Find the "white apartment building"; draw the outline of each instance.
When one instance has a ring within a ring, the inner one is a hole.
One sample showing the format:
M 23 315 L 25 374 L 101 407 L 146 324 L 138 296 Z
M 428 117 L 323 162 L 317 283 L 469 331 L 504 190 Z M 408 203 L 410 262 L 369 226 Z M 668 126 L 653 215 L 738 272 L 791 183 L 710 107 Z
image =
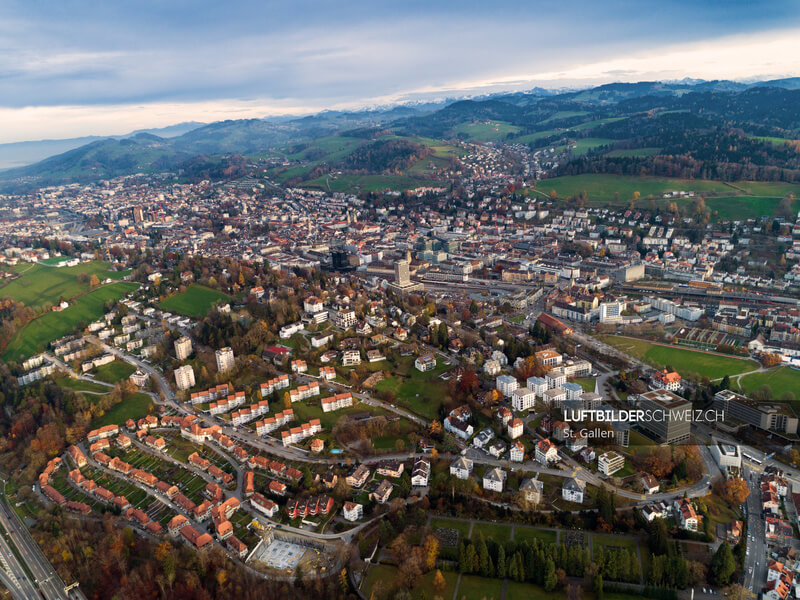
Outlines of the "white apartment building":
M 174 371 L 174 376 L 177 388 L 180 390 L 184 390 L 189 389 L 195 385 L 195 377 L 193 369 L 191 365 L 184 365 Z
M 218 373 L 225 373 L 232 369 L 235 365 L 235 362 L 233 350 L 229 347 L 225 347 L 216 351 L 215 355 Z

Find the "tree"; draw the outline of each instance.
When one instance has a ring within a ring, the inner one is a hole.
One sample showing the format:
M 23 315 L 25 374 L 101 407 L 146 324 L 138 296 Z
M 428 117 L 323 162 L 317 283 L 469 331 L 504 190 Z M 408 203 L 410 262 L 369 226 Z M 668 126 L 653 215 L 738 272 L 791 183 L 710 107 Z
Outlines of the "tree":
M 714 582 L 719 585 L 728 585 L 736 568 L 735 560 L 730 547 L 727 543 L 723 542 L 713 556 L 710 565 L 711 576 Z
M 550 592 L 554 590 L 557 586 L 558 582 L 555 565 L 552 559 L 548 558 L 545 567 L 545 571 L 543 584 L 545 591 Z
M 432 570 L 434 567 L 439 554 L 439 541 L 434 535 L 427 535 L 423 545 L 423 551 L 425 562 L 425 566 L 428 571 Z
M 443 593 L 446 587 L 446 581 L 441 571 L 437 569 L 434 578 L 432 585 L 435 592 L 439 595 Z M 740 600 L 745 600 L 744 598 Z
M 497 578 L 504 579 L 506 576 L 506 571 L 505 552 L 504 548 L 501 544 L 498 549 L 497 555 L 496 574 Z
M 100 281 L 96 274 L 92 274 L 92 275 L 89 281 L 91 287 L 95 287 L 99 285 Z
M 749 495 L 750 491 L 745 481 L 741 478 L 730 478 L 723 483 L 721 487 L 721 497 L 730 504 L 735 505 L 743 504 Z
M 750 600 L 755 598 L 755 594 L 748 589 L 737 583 L 733 583 L 724 590 L 725 594 L 729 600 Z

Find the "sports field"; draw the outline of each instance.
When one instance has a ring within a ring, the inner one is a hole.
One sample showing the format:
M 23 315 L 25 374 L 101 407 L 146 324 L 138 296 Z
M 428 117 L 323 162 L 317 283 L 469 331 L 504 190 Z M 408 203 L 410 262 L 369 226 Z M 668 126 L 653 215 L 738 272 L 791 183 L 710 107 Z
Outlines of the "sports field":
M 114 279 L 121 279 L 127 272 L 110 271 L 108 263 L 93 261 L 72 267 L 50 267 L 38 264 L 21 265 L 16 269 L 21 275 L 4 286 L 0 290 L 0 297 L 8 297 L 38 310 L 45 306 L 57 304 L 60 299 L 68 300 L 90 289 L 89 280 L 93 274 L 101 281 L 107 278 Z M 86 280 L 83 284 L 77 279 L 80 274 L 86 275 Z
M 228 295 L 213 289 L 197 284 L 193 284 L 187 288 L 185 292 L 176 294 L 166 299 L 159 304 L 160 308 L 167 311 L 194 317 L 203 317 L 217 303 L 226 303 L 233 299 Z
M 100 287 L 77 298 L 71 302 L 69 307 L 59 312 L 49 312 L 30 322 L 13 336 L 2 356 L 3 361 L 15 361 L 43 350 L 50 342 L 70 333 L 81 325 L 85 325 L 103 316 L 106 302 L 119 300 L 128 293 L 138 288 L 138 284 L 130 282 L 118 282 Z
M 679 372 L 682 376 L 687 377 L 694 374 L 714 380 L 729 375 L 733 375 L 759 369 L 758 363 L 749 359 L 743 359 L 712 354 L 705 352 L 655 344 L 642 340 L 619 336 L 604 336 L 603 341 L 642 361 L 659 368 L 669 366 Z
M 772 397 L 776 400 L 780 400 L 786 393 L 790 393 L 794 394 L 795 398 L 800 398 L 800 371 L 787 367 L 781 367 L 774 369 L 741 377 L 739 383 L 744 392 L 749 394 L 767 384 L 772 389 Z

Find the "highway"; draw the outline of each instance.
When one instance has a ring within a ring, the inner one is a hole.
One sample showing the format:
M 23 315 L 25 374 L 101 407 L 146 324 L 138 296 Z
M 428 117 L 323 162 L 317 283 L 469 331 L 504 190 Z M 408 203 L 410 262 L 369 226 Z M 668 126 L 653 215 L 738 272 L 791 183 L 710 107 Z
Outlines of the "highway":
M 9 534 L 25 565 L 34 576 L 34 582 L 27 581 L 27 585 L 31 588 L 35 585 L 47 600 L 86 600 L 79 588 L 74 588 L 68 593 L 64 591 L 65 585 L 16 513 L 6 505 L 7 499 L 5 495 L 5 479 L 3 485 L 3 502 L 0 502 L 0 524 Z M 21 598 L 34 598 L 42 600 L 35 588 L 32 596 L 23 584 L 20 588 Z M 18 571 L 14 571 L 14 575 L 19 579 Z M 3 555 L 9 560 L 3 548 Z
M 766 583 L 767 565 L 767 545 L 764 530 L 764 522 L 761 516 L 759 477 L 761 473 L 760 467 L 745 460 L 742 464 L 743 476 L 751 491 L 746 501 L 747 519 L 747 552 L 744 563 L 743 586 L 757 594 Z

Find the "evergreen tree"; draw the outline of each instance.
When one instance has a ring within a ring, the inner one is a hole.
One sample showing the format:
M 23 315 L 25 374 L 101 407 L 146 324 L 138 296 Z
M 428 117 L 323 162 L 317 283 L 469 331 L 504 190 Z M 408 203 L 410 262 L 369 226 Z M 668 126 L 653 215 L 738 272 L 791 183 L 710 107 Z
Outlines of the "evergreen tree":
M 505 555 L 505 551 L 502 545 L 498 548 L 497 557 L 496 570 L 496 574 L 497 578 L 503 579 L 507 576 L 506 570 Z
M 732 551 L 730 547 L 727 543 L 723 542 L 713 556 L 710 564 L 711 576 L 715 583 L 719 585 L 728 585 L 735 570 L 736 566 Z
M 545 591 L 550 592 L 554 590 L 557 586 L 558 582 L 555 565 L 552 559 L 547 559 L 545 569 L 544 578 L 544 582 L 543 584 Z

